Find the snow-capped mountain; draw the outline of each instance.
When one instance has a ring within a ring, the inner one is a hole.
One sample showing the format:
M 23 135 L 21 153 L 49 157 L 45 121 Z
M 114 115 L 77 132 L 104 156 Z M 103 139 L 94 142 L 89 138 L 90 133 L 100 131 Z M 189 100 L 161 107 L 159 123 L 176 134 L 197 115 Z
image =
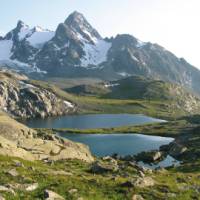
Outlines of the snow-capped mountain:
M 9 66 L 15 69 L 20 70 L 27 72 L 43 72 L 38 68 L 36 67 L 32 61 L 34 61 L 35 57 L 36 54 L 40 51 L 44 44 L 53 38 L 55 34 L 55 32 L 43 29 L 41 27 L 37 26 L 33 28 L 31 28 L 23 22 L 19 21 L 17 24 L 16 28 L 15 28 L 5 35 L 5 37 L 0 39 L 0 63 L 3 65 Z
M 62 23 L 60 23 L 55 31 L 50 31 L 37 26 L 33 28 L 31 28 L 20 20 L 15 29 L 6 34 L 6 36 L 0 39 L 0 62 L 2 66 L 11 67 L 17 70 L 21 70 L 26 73 L 34 72 L 45 73 L 45 76 L 78 77 L 96 77 L 107 80 L 118 79 L 134 75 L 140 75 L 157 79 L 161 79 L 166 81 L 178 83 L 192 89 L 200 94 L 200 88 L 197 86 L 200 81 L 200 71 L 188 63 L 183 59 L 178 58 L 173 54 L 157 44 L 153 44 L 149 42 L 142 42 L 133 36 L 126 34 L 118 35 L 113 38 L 108 38 L 104 39 L 88 22 L 84 16 L 80 13 L 74 12 Z

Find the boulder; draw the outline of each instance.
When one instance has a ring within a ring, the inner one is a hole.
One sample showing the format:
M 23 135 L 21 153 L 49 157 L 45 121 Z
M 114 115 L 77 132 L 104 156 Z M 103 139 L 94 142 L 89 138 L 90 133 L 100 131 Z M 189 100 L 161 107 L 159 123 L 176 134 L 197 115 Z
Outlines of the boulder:
M 39 186 L 38 183 L 34 183 L 32 184 L 26 184 L 25 186 L 25 190 L 28 191 L 32 191 L 36 190 Z
M 134 186 L 139 187 L 141 188 L 146 187 L 154 186 L 155 185 L 155 181 L 150 177 L 144 177 L 142 178 L 140 177 L 136 179 Z
M 178 157 L 183 155 L 188 149 L 187 147 L 182 145 L 175 142 L 174 142 L 172 143 L 171 143 L 169 151 L 169 154 L 173 157 Z
M 12 169 L 8 171 L 7 170 L 7 174 L 11 175 L 10 176 L 16 177 L 20 174 L 15 170 L 17 169 Z
M 75 188 L 73 188 L 68 191 L 71 195 L 72 194 L 77 193 L 79 191 Z
M 0 200 L 5 200 L 5 199 L 0 193 Z
M 44 196 L 45 200 L 64 200 L 64 198 L 58 194 L 50 190 L 45 190 L 44 192 Z
M 159 151 L 151 151 L 147 152 L 142 152 L 137 155 L 136 156 L 136 160 L 141 161 L 143 161 L 149 163 L 154 162 L 160 160 L 161 160 L 164 155 L 163 152 Z
M 135 194 L 133 195 L 131 200 L 144 200 L 144 198 L 140 195 Z
M 94 162 L 91 167 L 91 172 L 94 173 L 98 173 L 96 174 L 100 173 L 98 174 L 109 172 L 116 172 L 118 169 L 118 165 L 109 163 L 104 163 L 97 161 L 98 162 Z
M 8 192 L 13 194 L 14 196 L 15 194 L 15 193 L 13 189 L 9 187 L 0 185 L 0 192 Z

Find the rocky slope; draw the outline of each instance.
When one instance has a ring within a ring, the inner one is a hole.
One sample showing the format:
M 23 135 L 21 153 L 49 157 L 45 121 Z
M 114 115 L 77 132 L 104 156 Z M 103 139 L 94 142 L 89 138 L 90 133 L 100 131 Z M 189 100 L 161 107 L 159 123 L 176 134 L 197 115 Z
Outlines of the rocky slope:
M 58 138 L 58 137 L 49 134 L 45 132 L 45 133 L 35 131 L 17 122 L 9 117 L 4 113 L 0 113 L 0 155 L 12 156 L 21 158 L 25 160 L 43 160 L 50 161 L 70 159 L 78 159 L 83 160 L 89 162 L 93 161 L 93 158 L 87 146 L 67 140 Z
M 163 81 L 147 78 L 140 76 L 133 76 L 116 81 L 102 83 L 94 85 L 83 85 L 77 86 L 67 89 L 67 91 L 80 95 L 84 95 L 88 96 L 93 95 L 102 98 L 128 100 L 143 100 L 152 101 L 165 102 L 169 107 L 164 109 L 178 110 L 182 109 L 186 113 L 190 114 L 199 113 L 200 109 L 200 97 L 190 91 L 183 88 L 182 86 Z
M 35 117 L 44 117 L 60 115 L 71 113 L 75 111 L 76 109 L 75 105 L 68 101 L 65 101 L 59 98 L 53 93 L 41 87 L 35 86 L 29 83 L 29 79 L 25 76 L 17 74 L 12 72 L 4 71 L 0 71 L 0 108 L 6 112 L 16 117 L 26 118 Z
M 92 27 L 81 13 L 74 12 L 62 23 L 59 24 L 55 32 L 38 27 L 31 28 L 19 20 L 16 28 L 9 32 L 5 37 L 0 39 L 0 63 L 4 66 L 20 70 L 29 74 L 35 72 L 43 73 L 44 76 L 79 77 L 97 77 L 108 80 L 118 79 L 134 75 L 142 75 L 146 77 L 151 77 L 180 84 L 186 87 L 191 88 L 196 92 L 200 93 L 198 85 L 200 78 L 200 71 L 188 63 L 182 58 L 175 57 L 175 55 L 159 45 L 148 42 L 143 42 L 132 36 L 127 34 L 117 35 L 115 38 L 105 39 Z

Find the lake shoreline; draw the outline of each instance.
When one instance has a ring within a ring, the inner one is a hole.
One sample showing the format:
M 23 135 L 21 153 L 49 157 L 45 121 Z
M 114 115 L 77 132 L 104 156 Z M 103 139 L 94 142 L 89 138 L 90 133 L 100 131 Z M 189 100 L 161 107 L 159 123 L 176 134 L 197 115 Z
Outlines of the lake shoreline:
M 196 125 L 185 122 L 187 121 L 181 120 L 176 120 L 178 121 L 173 121 L 158 123 L 146 123 L 142 125 L 128 126 L 124 126 L 112 128 L 108 128 L 88 129 L 81 129 L 61 128 L 35 128 L 35 130 L 40 131 L 48 131 L 49 133 L 56 134 L 59 132 L 65 134 L 63 133 L 70 134 L 113 134 L 111 133 L 119 134 L 123 133 L 124 134 L 140 134 L 156 136 L 165 137 L 171 137 L 175 138 L 180 136 L 180 135 L 188 132 L 188 130 L 195 128 Z

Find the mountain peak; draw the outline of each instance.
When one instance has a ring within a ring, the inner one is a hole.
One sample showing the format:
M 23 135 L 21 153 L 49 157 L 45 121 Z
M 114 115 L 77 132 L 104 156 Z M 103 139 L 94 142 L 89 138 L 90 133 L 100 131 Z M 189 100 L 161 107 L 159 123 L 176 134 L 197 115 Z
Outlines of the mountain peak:
M 69 25 L 70 24 L 76 22 L 76 23 L 80 23 L 86 21 L 87 21 L 82 13 L 80 13 L 76 11 L 75 11 L 69 15 L 65 22 L 65 24 Z
M 25 24 L 22 20 L 18 20 L 17 25 L 17 29 L 19 30 L 24 27 L 27 27 L 28 29 L 29 26 Z
M 95 40 L 102 39 L 102 38 L 98 32 L 93 28 L 84 16 L 84 15 L 76 11 L 73 12 L 73 13 L 69 15 L 67 19 L 65 20 L 64 24 L 70 28 L 70 29 L 76 33 L 77 33 L 87 40 L 90 41 L 94 42 Z

